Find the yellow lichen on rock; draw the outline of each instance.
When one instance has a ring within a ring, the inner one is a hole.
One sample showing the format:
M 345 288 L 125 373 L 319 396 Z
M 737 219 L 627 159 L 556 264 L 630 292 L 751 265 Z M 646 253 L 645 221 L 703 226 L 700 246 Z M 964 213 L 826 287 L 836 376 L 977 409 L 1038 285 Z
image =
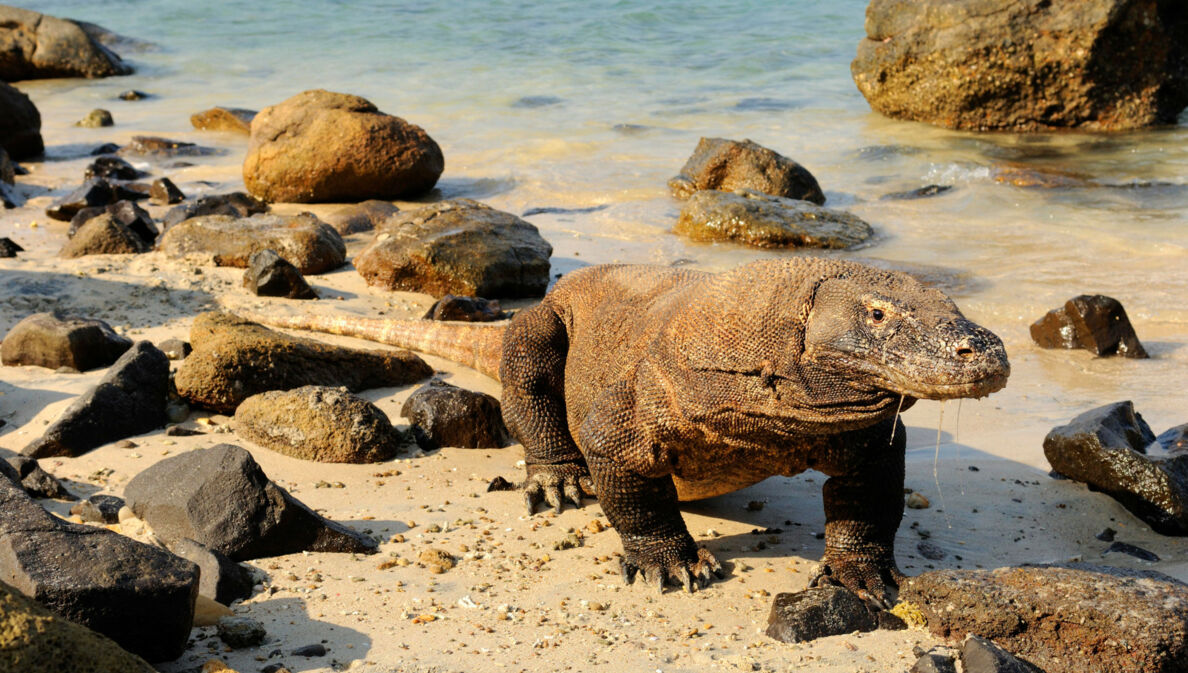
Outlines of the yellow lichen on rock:
M 926 618 L 921 610 L 916 604 L 908 602 L 900 602 L 891 609 L 890 612 L 904 621 L 910 628 L 922 629 L 926 628 L 927 624 Z

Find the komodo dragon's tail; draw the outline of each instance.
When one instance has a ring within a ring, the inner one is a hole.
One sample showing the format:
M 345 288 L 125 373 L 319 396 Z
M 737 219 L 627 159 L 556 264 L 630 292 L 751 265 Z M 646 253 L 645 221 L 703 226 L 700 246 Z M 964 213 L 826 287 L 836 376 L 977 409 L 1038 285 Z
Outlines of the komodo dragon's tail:
M 336 317 L 307 314 L 286 317 L 240 312 L 241 317 L 269 326 L 321 332 L 354 337 L 434 355 L 471 368 L 498 380 L 503 336 L 507 322 L 479 323 L 425 320 L 397 320 L 342 316 Z

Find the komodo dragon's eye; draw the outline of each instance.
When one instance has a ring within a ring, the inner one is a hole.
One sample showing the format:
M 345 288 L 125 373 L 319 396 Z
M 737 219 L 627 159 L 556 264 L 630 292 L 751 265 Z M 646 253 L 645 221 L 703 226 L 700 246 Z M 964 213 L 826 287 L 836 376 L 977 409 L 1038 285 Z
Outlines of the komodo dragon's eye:
M 873 308 L 870 314 L 872 321 L 876 323 L 880 323 L 884 319 L 885 315 L 883 310 L 877 308 Z

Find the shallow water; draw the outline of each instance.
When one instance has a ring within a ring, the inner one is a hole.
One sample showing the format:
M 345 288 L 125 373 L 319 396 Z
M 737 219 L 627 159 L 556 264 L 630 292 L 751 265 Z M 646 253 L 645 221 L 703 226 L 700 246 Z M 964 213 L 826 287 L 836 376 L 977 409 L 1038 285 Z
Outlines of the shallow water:
M 428 129 L 447 155 L 441 195 L 475 197 L 512 213 L 547 207 L 591 210 L 530 215 L 555 246 L 555 272 L 599 262 L 687 263 L 715 270 L 760 257 L 801 254 L 689 243 L 668 233 L 679 207 L 664 187 L 702 135 L 752 139 L 798 160 L 817 176 L 832 206 L 850 209 L 873 224 L 878 237 L 862 250 L 834 254 L 872 259 L 918 271 L 949 290 L 969 315 L 1004 336 L 1015 370 L 1009 389 L 966 410 L 1018 441 L 984 442 L 984 449 L 1042 466 L 1037 438 L 1087 407 L 1132 397 L 1157 431 L 1185 420 L 1183 383 L 1188 377 L 1188 125 L 1124 134 L 981 135 L 889 120 L 872 113 L 850 79 L 849 64 L 862 32 L 864 0 L 789 4 L 737 0 L 638 3 L 382 2 L 156 2 L 51 0 L 34 4 L 39 11 L 89 20 L 158 46 L 123 52 L 139 73 L 126 78 L 23 83 L 42 111 L 51 157 L 65 158 L 83 147 L 145 131 L 226 147 L 230 153 L 178 171 L 176 180 L 211 180 L 215 191 L 237 186 L 243 139 L 193 132 L 188 116 L 213 105 L 259 108 L 316 86 L 360 95 Z M 1154 359 L 1146 362 L 1093 359 L 1084 353 L 1040 352 L 1027 337 L 1027 324 L 1081 292 L 1110 294 L 1123 302 Z M 76 129 L 71 124 L 95 106 L 111 109 L 118 125 L 108 130 Z M 932 184 L 954 186 L 933 199 L 887 201 L 879 197 Z M 911 412 L 917 424 L 935 423 L 936 406 L 920 405 Z M 113 100 L 128 87 L 154 94 L 140 103 Z

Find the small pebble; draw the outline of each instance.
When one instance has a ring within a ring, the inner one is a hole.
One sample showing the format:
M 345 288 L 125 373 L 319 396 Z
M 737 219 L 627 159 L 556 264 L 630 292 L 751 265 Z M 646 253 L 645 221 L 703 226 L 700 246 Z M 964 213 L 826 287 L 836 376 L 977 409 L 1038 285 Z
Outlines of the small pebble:
M 906 498 L 906 507 L 913 509 L 925 509 L 930 507 L 930 502 L 923 494 L 914 491 Z

